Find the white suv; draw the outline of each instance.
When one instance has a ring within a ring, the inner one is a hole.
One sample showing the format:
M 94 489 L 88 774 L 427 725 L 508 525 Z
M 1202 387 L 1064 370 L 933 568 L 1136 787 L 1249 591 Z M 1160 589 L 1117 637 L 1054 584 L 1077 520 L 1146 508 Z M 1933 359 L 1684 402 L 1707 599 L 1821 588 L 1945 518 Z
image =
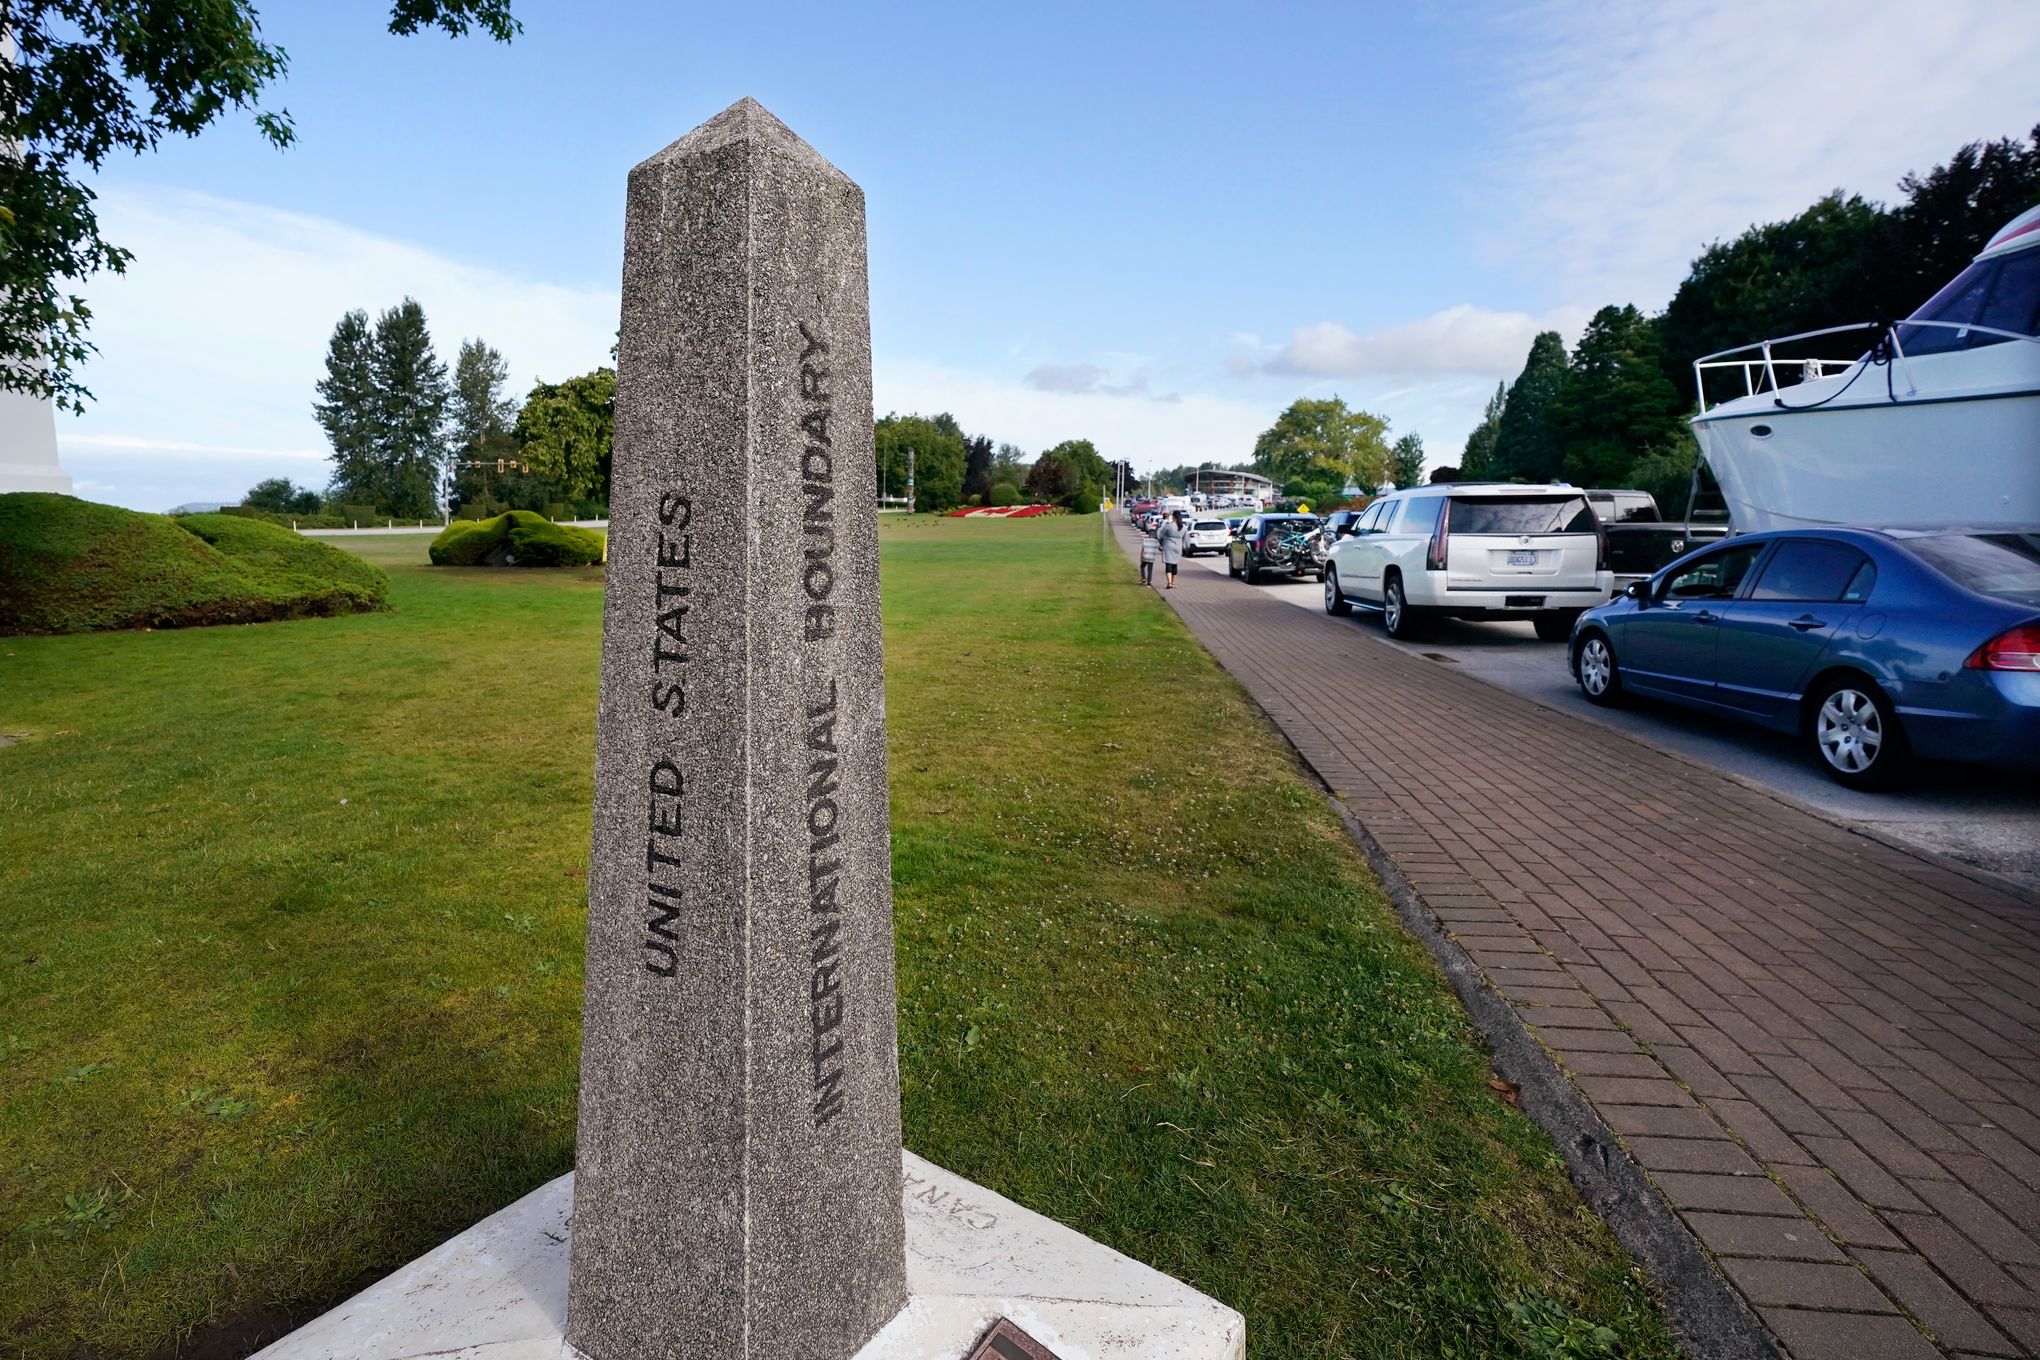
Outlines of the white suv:
M 1612 585 L 1600 525 L 1583 492 L 1571 486 L 1461 483 L 1420 486 L 1393 492 L 1372 503 L 1329 550 L 1324 579 L 1326 612 L 1346 616 L 1355 606 L 1381 614 L 1387 633 L 1396 638 L 1415 637 L 1428 617 L 1533 620 L 1539 638 L 1563 642 L 1581 611 L 1609 599 Z
M 1188 557 L 1206 551 L 1223 553 L 1228 550 L 1231 537 L 1231 527 L 1227 520 L 1211 518 L 1200 518 L 1190 522 L 1187 529 L 1184 555 Z

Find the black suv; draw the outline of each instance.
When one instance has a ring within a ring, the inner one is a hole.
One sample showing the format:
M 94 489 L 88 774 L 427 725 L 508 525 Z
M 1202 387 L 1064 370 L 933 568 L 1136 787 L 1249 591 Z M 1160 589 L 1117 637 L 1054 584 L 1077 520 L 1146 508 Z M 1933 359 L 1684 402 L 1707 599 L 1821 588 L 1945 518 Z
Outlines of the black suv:
M 1263 514 L 1250 517 L 1228 546 L 1228 575 L 1244 578 L 1250 585 L 1258 582 L 1264 573 L 1279 572 L 1293 577 L 1314 573 L 1318 568 L 1312 557 L 1308 539 L 1321 525 L 1318 516 L 1305 514 Z

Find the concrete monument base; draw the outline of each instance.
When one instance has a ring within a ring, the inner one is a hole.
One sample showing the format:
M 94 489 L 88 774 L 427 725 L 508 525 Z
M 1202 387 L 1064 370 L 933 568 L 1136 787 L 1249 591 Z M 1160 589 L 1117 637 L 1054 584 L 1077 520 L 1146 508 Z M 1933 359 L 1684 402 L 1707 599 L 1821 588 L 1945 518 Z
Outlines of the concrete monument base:
M 909 1304 L 858 1353 L 857 1360 L 963 1360 L 996 1318 L 1008 1317 L 1063 1360 L 1237 1360 L 1244 1355 L 1244 1320 L 1237 1312 L 1173 1279 L 908 1153 L 902 1153 Z M 574 1176 L 570 1173 L 533 1192 L 259 1353 L 258 1360 L 572 1360 L 563 1339 Z

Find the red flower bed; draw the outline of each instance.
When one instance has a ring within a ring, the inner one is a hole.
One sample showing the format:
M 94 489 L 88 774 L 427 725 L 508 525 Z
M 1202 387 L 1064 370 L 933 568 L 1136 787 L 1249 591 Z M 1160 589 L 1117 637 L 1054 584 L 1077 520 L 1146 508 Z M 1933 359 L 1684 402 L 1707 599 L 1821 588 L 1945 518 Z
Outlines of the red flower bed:
M 1033 517 L 1048 513 L 1053 507 L 1046 505 L 1024 505 L 1004 507 L 960 507 L 946 513 L 946 517 L 1024 518 Z

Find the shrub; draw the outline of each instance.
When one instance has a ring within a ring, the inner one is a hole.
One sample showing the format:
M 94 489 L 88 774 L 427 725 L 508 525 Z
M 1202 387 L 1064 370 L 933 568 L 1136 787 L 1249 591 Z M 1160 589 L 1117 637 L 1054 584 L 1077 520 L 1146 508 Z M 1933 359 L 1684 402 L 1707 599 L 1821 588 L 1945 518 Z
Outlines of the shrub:
M 1090 514 L 1097 513 L 1100 507 L 1102 493 L 1097 484 L 1089 481 L 1082 481 L 1077 487 L 1067 502 L 1067 508 L 1076 514 Z
M 373 523 L 385 518 L 373 504 L 357 504 L 343 503 L 330 506 L 327 513 L 336 515 L 346 522 L 346 527 L 352 527 L 357 523 L 366 524 Z
M 459 520 L 448 524 L 429 547 L 434 565 L 459 566 L 584 566 L 603 562 L 607 540 L 601 532 L 553 524 L 531 511 L 510 511 L 491 519 L 480 521 Z
M 301 514 L 260 510 L 243 505 L 222 507 L 218 514 L 258 520 L 288 528 L 307 529 L 337 529 L 351 527 L 351 522 L 333 514 L 315 513 Z
M 1009 507 L 1021 504 L 1021 494 L 1018 487 L 1010 483 L 1001 483 L 991 487 L 990 504 L 995 507 Z
M 168 628 L 334 615 L 383 608 L 389 584 L 385 573 L 349 553 L 255 518 L 214 513 L 176 517 L 145 514 L 47 493 L 0 494 L 0 633 L 66 633 L 142 627 Z
M 560 502 L 551 502 L 544 505 L 543 514 L 546 519 L 556 522 L 570 518 L 568 505 Z

